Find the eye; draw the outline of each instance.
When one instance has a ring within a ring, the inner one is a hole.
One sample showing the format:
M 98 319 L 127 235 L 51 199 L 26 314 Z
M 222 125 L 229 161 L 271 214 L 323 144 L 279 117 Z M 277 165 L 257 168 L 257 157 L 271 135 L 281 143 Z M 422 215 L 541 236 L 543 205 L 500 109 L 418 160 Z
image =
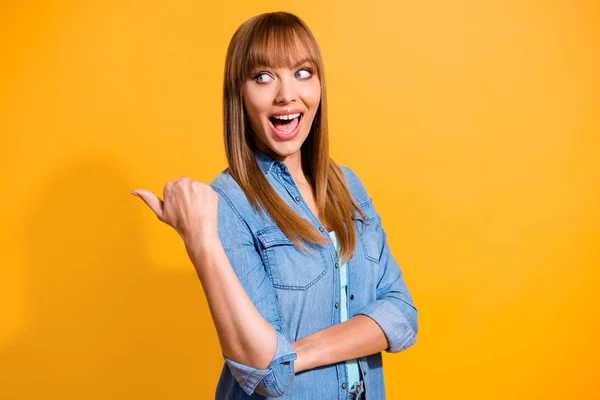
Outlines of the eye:
M 306 79 L 311 77 L 312 75 L 312 70 L 309 69 L 309 68 L 305 68 L 300 70 L 295 73 L 295 77 L 299 79 Z
M 254 80 L 258 83 L 266 83 L 269 81 L 270 77 L 270 75 L 269 74 L 265 72 L 260 72 L 262 73 L 258 73 L 254 78 Z

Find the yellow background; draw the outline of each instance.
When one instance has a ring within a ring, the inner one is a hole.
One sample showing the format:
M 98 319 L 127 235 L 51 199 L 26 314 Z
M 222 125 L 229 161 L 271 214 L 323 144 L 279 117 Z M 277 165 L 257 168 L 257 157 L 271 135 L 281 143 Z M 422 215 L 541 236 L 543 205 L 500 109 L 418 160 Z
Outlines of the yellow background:
M 161 192 L 165 182 L 185 174 L 207 183 L 225 167 L 221 121 L 222 75 L 227 44 L 238 25 L 256 13 L 280 10 L 295 12 L 313 29 L 324 54 L 329 95 L 332 156 L 338 162 L 352 167 L 364 181 L 383 218 L 393 253 L 400 262 L 420 312 L 419 344 L 404 353 L 383 355 L 389 399 L 600 399 L 599 367 L 600 195 L 599 129 L 600 125 L 600 5 L 594 1 L 327 1 L 217 1 L 77 1 L 53 2 L 4 0 L 0 4 L 0 399 L 212 399 L 223 359 L 200 285 L 177 233 L 159 222 L 129 190 L 139 187 Z

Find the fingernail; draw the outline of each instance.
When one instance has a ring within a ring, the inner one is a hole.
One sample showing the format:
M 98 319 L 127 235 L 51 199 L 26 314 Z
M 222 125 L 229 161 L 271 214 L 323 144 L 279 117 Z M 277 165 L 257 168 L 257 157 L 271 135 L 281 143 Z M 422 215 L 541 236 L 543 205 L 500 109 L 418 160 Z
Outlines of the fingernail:
M 139 197 L 139 194 L 135 192 L 131 192 L 132 195 Z

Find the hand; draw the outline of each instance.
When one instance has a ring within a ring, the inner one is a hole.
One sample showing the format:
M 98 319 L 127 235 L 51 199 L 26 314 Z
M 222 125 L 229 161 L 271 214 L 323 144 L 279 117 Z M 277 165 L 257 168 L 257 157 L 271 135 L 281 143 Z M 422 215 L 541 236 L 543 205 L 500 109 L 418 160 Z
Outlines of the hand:
M 156 215 L 159 220 L 171 226 L 180 234 L 187 246 L 199 240 L 203 243 L 218 237 L 218 195 L 209 185 L 198 182 L 187 177 L 184 177 L 168 182 L 163 189 L 164 201 L 148 190 L 136 189 L 131 193 L 141 198 Z

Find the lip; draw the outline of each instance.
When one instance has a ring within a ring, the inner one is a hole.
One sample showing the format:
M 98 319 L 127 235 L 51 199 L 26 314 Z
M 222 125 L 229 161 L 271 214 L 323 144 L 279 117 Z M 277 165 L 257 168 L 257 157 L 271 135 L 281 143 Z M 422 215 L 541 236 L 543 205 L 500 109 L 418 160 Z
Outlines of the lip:
M 286 134 L 279 131 L 273 124 L 268 118 L 268 120 L 272 131 L 276 137 L 283 141 L 288 141 L 294 139 L 297 135 L 303 123 L 304 119 L 304 112 L 297 110 L 292 110 L 292 112 L 281 112 L 278 114 L 271 114 L 274 115 L 283 115 L 297 113 L 301 113 L 298 124 L 294 130 L 290 134 Z
M 304 114 L 304 111 L 299 109 L 292 109 L 290 110 L 283 110 L 277 111 L 270 115 L 270 117 L 277 116 L 292 114 L 299 113 Z

